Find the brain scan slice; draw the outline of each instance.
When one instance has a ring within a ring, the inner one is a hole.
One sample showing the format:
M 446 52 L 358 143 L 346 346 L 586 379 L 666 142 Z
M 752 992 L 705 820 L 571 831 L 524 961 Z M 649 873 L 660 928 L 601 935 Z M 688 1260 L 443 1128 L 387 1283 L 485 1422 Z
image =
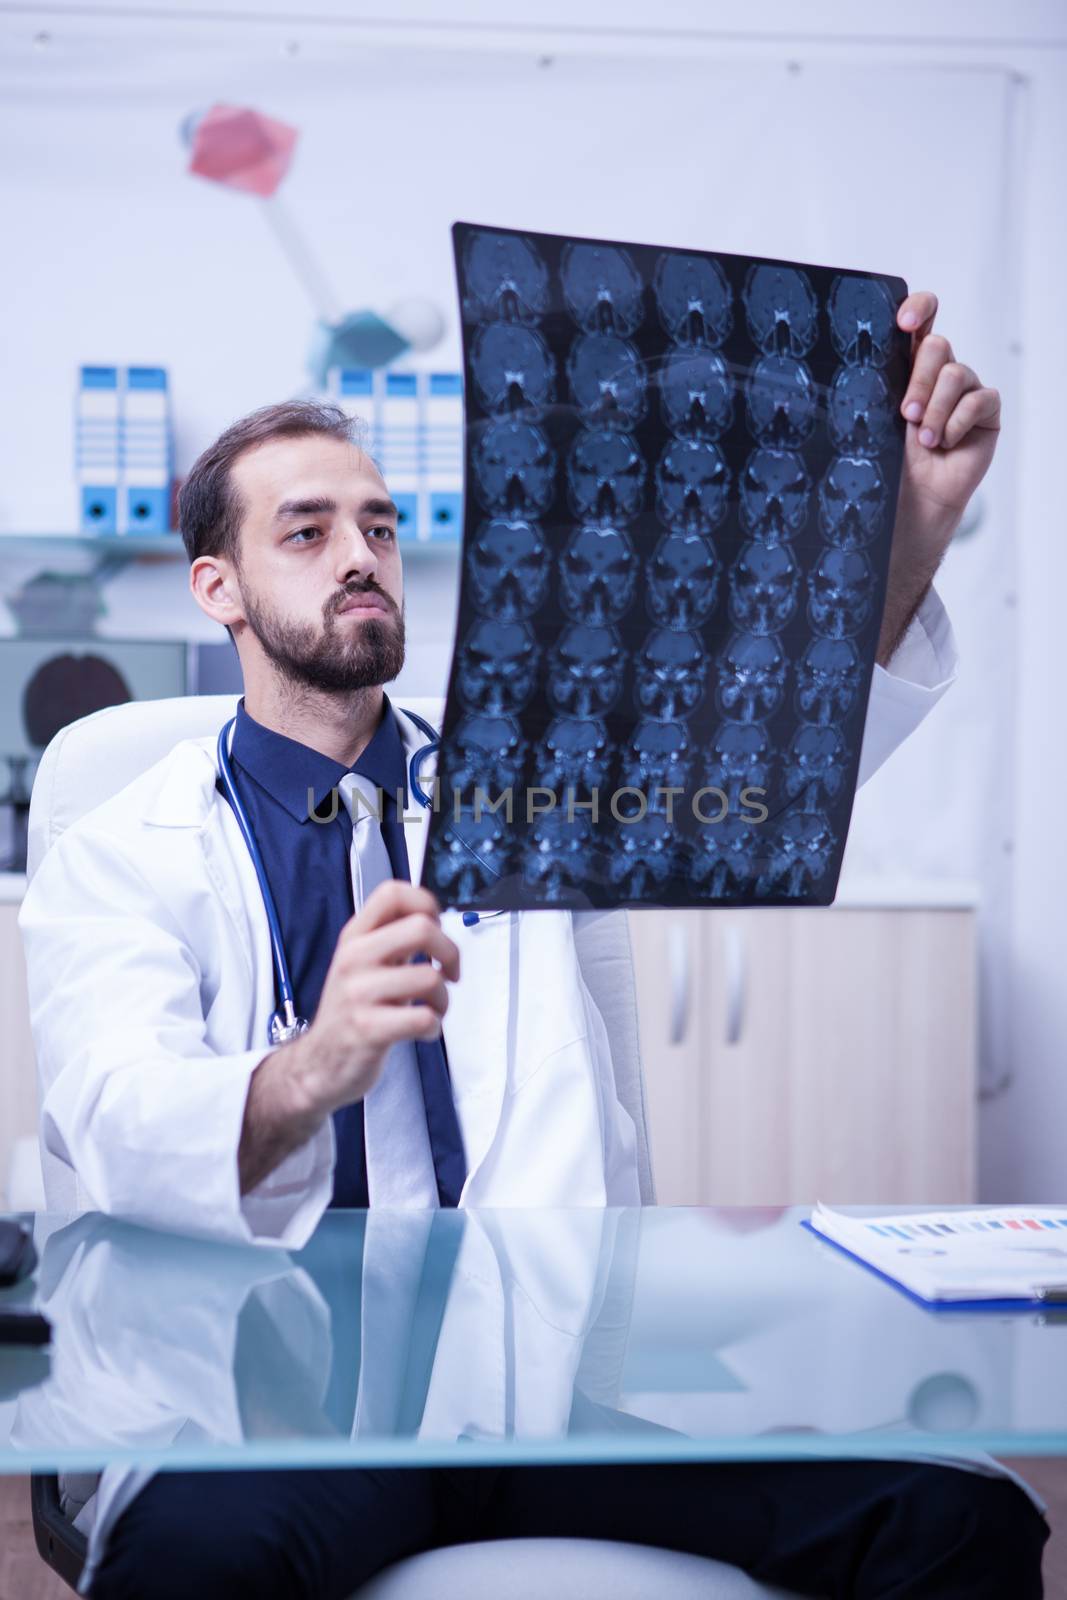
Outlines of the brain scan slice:
M 862 664 L 854 640 L 847 638 L 814 638 L 807 645 L 797 665 L 796 704 L 798 715 L 802 718 L 825 726 L 836 719 L 844 719 L 857 701 L 863 673 Z
M 601 720 L 572 717 L 557 717 L 550 724 L 537 749 L 537 771 L 543 785 L 561 794 L 568 788 L 583 794 L 602 785 L 609 744 L 607 730 Z
M 619 825 L 617 842 L 608 858 L 609 881 L 621 898 L 642 901 L 654 900 L 657 892 L 666 887 L 674 872 L 679 836 L 663 814 L 650 809 Z
M 492 796 L 519 783 L 526 752 L 526 742 L 515 716 L 470 714 L 464 716 L 457 727 L 452 748 L 452 758 L 447 775 L 450 786 L 472 802 L 475 788 L 479 787 Z
M 754 344 L 765 354 L 802 357 L 810 351 L 816 340 L 818 310 L 816 298 L 807 274 L 800 270 L 777 264 L 761 263 L 752 265 L 746 275 L 743 298 L 748 328 Z
M 635 332 L 643 320 L 643 286 L 641 278 L 627 252 L 622 248 L 576 241 L 565 246 L 561 258 L 561 280 L 564 299 L 571 316 L 587 332 L 614 333 L 624 337 Z
M 774 753 L 766 728 L 755 722 L 729 722 L 721 725 L 716 732 L 704 767 L 704 780 L 708 785 L 722 790 L 726 796 L 730 812 L 737 813 L 741 810 L 741 790 L 749 788 L 765 788 L 769 780 Z
M 769 857 L 756 883 L 755 892 L 759 899 L 778 890 L 788 898 L 798 898 L 824 875 L 833 854 L 835 843 L 832 829 L 826 816 L 818 811 L 793 813 L 786 817 L 774 836 Z
M 626 656 L 618 633 L 611 627 L 580 623 L 566 627 L 559 637 L 547 663 L 546 691 L 549 704 L 557 714 L 586 718 L 603 716 L 615 706 L 621 692 L 626 662 Z
M 803 530 L 809 513 L 812 484 L 803 456 L 799 452 L 760 446 L 748 456 L 740 481 L 740 516 L 743 525 L 752 536 L 767 544 L 790 540 Z
M 745 722 L 762 721 L 772 715 L 781 703 L 788 665 L 779 642 L 774 636 L 757 637 L 738 633 L 732 637 L 721 656 L 717 670 L 718 683 L 717 700 L 720 711 L 727 719 Z
M 708 663 L 707 653 L 700 635 L 694 631 L 681 631 L 659 628 L 648 635 L 637 656 L 634 668 L 635 698 L 641 714 L 669 720 L 692 713 L 704 697 Z
M 555 370 L 555 363 L 547 344 L 537 331 L 522 324 L 490 323 L 482 330 L 476 341 L 471 360 L 472 376 L 480 397 L 487 411 L 500 414 L 528 413 L 536 417 L 553 397 Z
M 608 427 L 585 429 L 575 440 L 567 464 L 567 478 L 570 502 L 577 515 L 588 520 L 628 520 L 640 509 L 646 476 L 645 461 L 632 435 Z
M 636 788 L 644 794 L 651 810 L 667 810 L 668 796 L 655 791 L 673 788 L 686 789 L 692 773 L 692 752 L 685 722 L 645 719 L 638 723 L 631 737 L 620 751 L 619 778 L 620 785 Z
M 550 282 L 548 269 L 532 244 L 519 236 L 478 230 L 469 239 L 466 252 L 466 292 L 464 300 L 465 313 L 471 320 L 517 322 L 536 322 L 546 314 L 550 301 Z
M 563 611 L 573 620 L 600 625 L 616 622 L 626 614 L 634 599 L 638 576 L 638 564 L 632 540 L 624 528 L 584 523 L 574 531 L 561 555 L 559 565 L 559 600 Z
M 785 759 L 785 782 L 788 796 L 801 799 L 801 810 L 813 813 L 838 793 L 844 781 L 847 756 L 844 741 L 839 731 L 830 726 L 805 725 L 796 731 Z
M 555 491 L 555 456 L 545 432 L 528 421 L 498 421 L 483 429 L 474 446 L 474 482 L 477 496 L 487 510 L 518 518 L 539 516 L 548 509 Z
M 850 366 L 884 367 L 889 359 L 896 322 L 896 312 L 886 286 L 876 279 L 841 275 L 833 281 L 828 300 L 828 310 L 833 343 L 841 359 Z
M 682 438 L 670 442 L 660 457 L 656 473 L 657 509 L 662 520 L 673 527 L 698 532 L 712 532 L 726 515 L 729 501 L 730 475 L 722 450 L 713 441 Z
M 825 639 L 846 639 L 858 633 L 872 611 L 874 600 L 874 573 L 865 554 L 853 550 L 831 549 L 823 554 L 808 578 L 809 595 L 808 614 L 813 629 Z
M 761 443 L 782 448 L 796 448 L 809 439 L 815 428 L 818 411 L 816 390 L 810 371 L 803 362 L 784 355 L 761 357 L 752 369 L 746 384 L 747 419 L 750 430 Z
M 856 549 L 870 544 L 881 531 L 887 510 L 886 487 L 879 463 L 875 459 L 840 455 L 831 462 L 819 485 L 819 518 L 820 526 L 828 542 L 842 549 Z
M 662 324 L 672 340 L 682 345 L 718 347 L 729 334 L 733 325 L 732 292 L 725 274 L 719 263 L 706 257 L 670 252 L 661 256 L 654 276 L 654 293 Z
M 510 854 L 508 833 L 503 818 L 483 806 L 476 817 L 473 806 L 461 809 L 457 818 L 455 806 L 445 806 L 439 814 L 445 819 L 442 829 L 443 847 L 433 858 L 433 880 L 437 888 L 456 901 L 468 901 L 493 888 L 494 884 L 510 867 Z
M 763 636 L 779 632 L 791 618 L 797 604 L 800 574 L 796 559 L 789 547 L 781 544 L 769 545 L 752 539 L 744 546 L 730 569 L 730 617 L 737 627 L 752 635 Z
M 688 630 L 704 622 L 714 609 L 718 595 L 720 565 L 713 543 L 702 534 L 670 532 L 659 541 L 645 569 L 646 598 L 649 614 L 659 625 L 678 630 Z
M 832 442 L 841 453 L 855 456 L 876 454 L 885 447 L 889 439 L 892 416 L 887 388 L 883 376 L 872 367 L 852 367 L 842 366 L 835 376 L 829 396 L 827 421 Z
M 468 551 L 467 570 L 476 607 L 484 614 L 500 621 L 515 621 L 531 616 L 543 603 L 548 593 L 551 574 L 551 557 L 544 535 L 537 525 L 522 519 L 494 518 L 480 526 Z
M 534 634 L 525 623 L 483 619 L 476 622 L 464 639 L 459 660 L 459 691 L 466 709 L 501 715 L 512 715 L 522 710 L 534 692 L 538 658 L 538 647 Z
M 735 387 L 722 356 L 710 349 L 679 347 L 671 351 L 664 360 L 658 373 L 661 408 L 666 425 L 673 433 L 696 437 L 718 437 L 730 427 L 734 415 Z
M 579 412 L 586 422 L 632 428 L 644 415 L 646 382 L 643 366 L 634 347 L 612 333 L 583 334 L 573 344 L 567 360 L 567 374 L 571 393 Z
M 569 817 L 566 806 L 557 806 L 536 818 L 526 836 L 522 848 L 522 869 L 524 880 L 529 887 L 538 890 L 548 903 L 575 904 L 584 901 L 597 854 L 596 845 L 591 826 L 585 813 L 575 811 Z

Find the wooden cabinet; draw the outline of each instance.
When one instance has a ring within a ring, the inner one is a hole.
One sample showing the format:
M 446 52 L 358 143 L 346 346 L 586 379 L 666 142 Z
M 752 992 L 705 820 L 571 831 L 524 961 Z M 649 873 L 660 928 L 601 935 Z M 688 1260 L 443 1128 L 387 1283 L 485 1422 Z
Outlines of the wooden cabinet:
M 947 1203 L 974 1199 L 977 1095 L 975 913 L 964 909 L 835 909 L 654 911 L 630 913 L 657 1198 L 665 1204 L 854 1202 Z

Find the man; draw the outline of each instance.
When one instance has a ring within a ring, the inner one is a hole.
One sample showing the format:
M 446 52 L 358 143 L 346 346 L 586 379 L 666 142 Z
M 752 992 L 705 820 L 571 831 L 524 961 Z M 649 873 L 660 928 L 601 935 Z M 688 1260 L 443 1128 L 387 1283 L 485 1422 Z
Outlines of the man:
M 230 751 L 235 780 L 261 849 L 308 1032 L 268 1051 L 263 1026 L 276 1001 L 260 891 L 231 808 L 218 789 L 213 741 L 191 741 L 65 832 L 44 858 L 22 910 L 42 1092 L 42 1139 L 52 1208 L 87 1206 L 177 1228 L 301 1246 L 327 1205 L 608 1205 L 639 1200 L 633 1124 L 616 1097 L 604 1023 L 580 974 L 578 920 L 565 911 L 511 914 L 477 928 L 461 949 L 461 922 L 414 882 L 424 834 L 386 804 L 378 833 L 368 832 L 353 791 L 402 792 L 419 729 L 382 694 L 404 662 L 402 578 L 395 509 L 376 467 L 353 443 L 340 413 L 300 404 L 269 408 L 232 427 L 196 463 L 182 491 L 181 514 L 196 602 L 234 636 L 245 684 Z M 513 1531 L 611 1533 L 733 1558 L 775 1581 L 819 1593 L 1038 1595 L 1042 1522 L 1014 1484 L 935 1468 L 866 1465 L 843 1467 L 505 1471 L 474 1480 L 461 1473 L 228 1474 L 216 1483 L 169 1474 L 151 1484 L 118 1519 L 92 1594 L 103 1597 L 171 1593 L 344 1596 L 378 1568 L 425 1544 Z M 929 583 L 994 449 L 1000 402 L 932 331 L 936 298 L 920 292 L 903 301 L 897 321 L 914 332 L 905 462 L 863 762 L 869 773 L 941 694 L 951 673 L 950 631 Z M 350 873 L 370 890 L 354 900 Z M 346 798 L 332 816 L 331 790 Z

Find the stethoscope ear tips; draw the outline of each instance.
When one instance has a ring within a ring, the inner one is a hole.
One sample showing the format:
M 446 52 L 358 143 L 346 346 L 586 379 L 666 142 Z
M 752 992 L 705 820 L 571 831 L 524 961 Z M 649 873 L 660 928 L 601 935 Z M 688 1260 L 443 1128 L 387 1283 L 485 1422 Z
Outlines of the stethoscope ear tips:
M 472 927 L 478 923 L 480 919 L 480 914 L 474 911 L 467 911 L 462 914 L 462 924 L 467 927 Z

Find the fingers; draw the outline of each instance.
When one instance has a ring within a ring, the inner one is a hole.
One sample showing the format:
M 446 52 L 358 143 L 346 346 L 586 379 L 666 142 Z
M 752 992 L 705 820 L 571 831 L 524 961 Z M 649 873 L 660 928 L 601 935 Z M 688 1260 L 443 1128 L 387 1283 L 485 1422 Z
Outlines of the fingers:
M 398 879 L 390 879 L 380 884 L 368 895 L 364 904 L 348 926 L 358 926 L 359 932 L 369 932 L 402 917 L 415 913 L 439 918 L 440 906 L 435 896 L 429 890 Z
M 439 1038 L 442 1034 L 441 1017 L 435 1009 L 427 1005 L 398 1006 L 391 1007 L 384 1006 L 375 1010 L 372 1031 L 375 1045 L 383 1049 L 402 1040 Z
M 923 410 L 918 438 L 921 444 L 931 448 L 942 442 L 948 420 L 957 404 L 967 392 L 981 387 L 977 374 L 965 364 L 949 361 L 938 371 Z
M 950 342 L 942 335 L 931 332 L 939 301 L 931 291 L 916 291 L 906 297 L 897 310 L 898 325 L 913 332 L 913 366 L 900 411 L 907 421 L 918 426 L 918 443 L 931 450 L 941 445 L 950 450 L 976 427 L 1000 429 L 1000 396 L 997 390 L 983 386 L 972 368 L 955 360 Z
M 931 334 L 924 338 L 917 351 L 901 410 L 907 421 L 915 423 L 925 423 L 925 413 L 941 371 L 946 365 L 953 362 L 953 355 L 950 343 L 944 336 Z
M 366 963 L 396 963 L 410 961 L 413 957 L 423 955 L 438 962 L 444 975 L 453 981 L 457 981 L 460 974 L 460 958 L 458 946 L 444 933 L 436 919 L 420 912 L 391 923 L 366 938 L 360 959 Z
M 378 967 L 358 972 L 350 980 L 348 996 L 353 1005 L 402 1005 L 413 1002 L 428 1006 L 441 1017 L 448 1010 L 449 998 L 447 986 L 440 972 L 428 963 L 405 963 L 396 966 Z
M 975 428 L 1000 429 L 1001 396 L 995 388 L 979 387 L 966 392 L 955 407 L 948 419 L 943 430 L 943 441 L 946 449 L 950 449 Z
M 903 300 L 898 308 L 897 317 L 898 326 L 915 334 L 916 342 L 926 336 L 932 327 L 938 307 L 937 296 L 930 291 L 913 291 Z

